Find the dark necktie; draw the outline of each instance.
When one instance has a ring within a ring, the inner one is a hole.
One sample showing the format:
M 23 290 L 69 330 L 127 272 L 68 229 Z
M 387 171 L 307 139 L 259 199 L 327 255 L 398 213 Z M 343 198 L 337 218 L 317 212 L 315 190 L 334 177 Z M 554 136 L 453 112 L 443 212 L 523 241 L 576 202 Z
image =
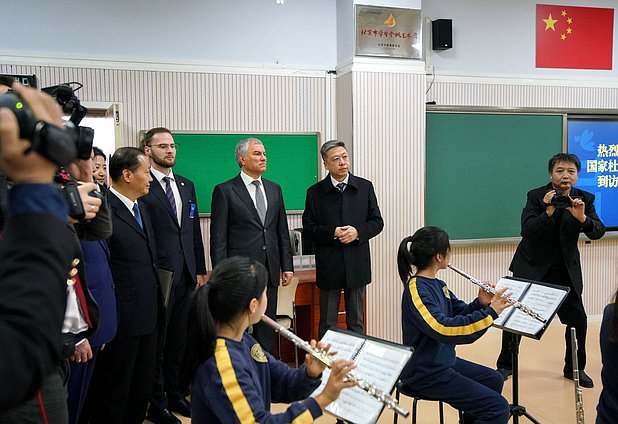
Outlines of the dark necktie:
M 133 208 L 134 216 L 140 227 L 141 228 L 143 229 L 143 224 L 139 207 L 138 206 L 137 202 L 135 202 L 133 206 Z
M 265 221 L 266 210 L 265 200 L 260 180 L 255 180 L 251 182 L 256 188 L 256 194 L 255 192 L 256 202 L 256 208 L 259 216 L 263 225 Z
M 346 186 L 346 183 L 342 182 L 341 182 L 336 185 L 336 186 L 338 190 L 339 190 L 342 194 Z
M 175 215 L 177 216 L 177 211 L 175 199 L 171 186 L 171 179 L 168 177 L 164 177 L 163 180 L 166 184 L 166 187 L 165 192 L 169 202 Z

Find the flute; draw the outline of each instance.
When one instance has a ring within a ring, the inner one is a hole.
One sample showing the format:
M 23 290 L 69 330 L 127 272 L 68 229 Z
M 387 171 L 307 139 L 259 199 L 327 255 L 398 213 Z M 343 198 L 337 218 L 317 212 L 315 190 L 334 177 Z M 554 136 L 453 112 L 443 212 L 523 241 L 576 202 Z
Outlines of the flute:
M 496 290 L 492 287 L 473 277 L 461 270 L 452 265 L 449 264 L 448 267 L 457 273 L 461 275 L 466 278 L 474 284 L 478 286 L 485 291 L 491 294 L 495 294 Z M 515 300 L 507 299 L 507 303 L 516 308 L 527 315 L 543 323 L 548 321 L 539 314 L 530 308 Z
M 573 367 L 573 378 L 575 390 L 576 412 L 576 424 L 585 424 L 584 409 L 582 389 L 580 386 L 579 378 L 578 361 L 577 353 L 578 347 L 576 336 L 576 329 L 572 327 L 570 330 L 571 338 L 572 359 Z
M 322 351 L 311 347 L 310 343 L 302 339 L 264 314 L 261 319 L 264 323 L 271 327 L 278 332 L 284 337 L 289 340 L 297 347 L 309 353 L 314 358 L 329 368 L 332 368 L 332 363 L 334 359 L 329 355 Z M 409 411 L 401 406 L 396 399 L 379 389 L 373 384 L 361 377 L 354 371 L 350 371 L 345 377 L 351 381 L 356 382 L 358 386 L 372 397 L 381 402 L 389 409 L 393 409 L 396 413 L 405 417 L 409 416 Z

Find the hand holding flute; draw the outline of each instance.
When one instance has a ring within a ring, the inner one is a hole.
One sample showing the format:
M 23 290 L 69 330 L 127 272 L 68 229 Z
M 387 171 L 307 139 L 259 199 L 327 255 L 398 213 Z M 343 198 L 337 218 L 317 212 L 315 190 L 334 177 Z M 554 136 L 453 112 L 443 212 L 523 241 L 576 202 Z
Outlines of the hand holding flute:
M 479 288 L 479 292 L 478 297 L 479 301 L 482 305 L 491 307 L 498 315 L 505 309 L 512 306 L 512 302 L 510 299 L 510 293 L 505 295 L 505 292 L 509 289 L 505 287 L 499 290 L 494 290 L 494 293 L 490 293 L 482 288 Z M 487 283 L 484 283 L 490 286 L 491 288 L 491 285 Z
M 496 294 L 495 288 L 487 284 L 482 282 L 454 266 L 449 264 L 448 267 L 457 273 L 468 279 L 469 281 L 478 286 L 484 291 L 492 294 L 492 295 Z M 508 298 L 507 301 L 510 305 L 518 309 L 522 312 L 531 317 L 543 323 L 548 321 L 535 311 L 531 309 L 519 302 L 515 300 Z
M 322 344 L 317 344 L 313 339 L 310 343 L 302 339 L 264 314 L 261 320 L 283 336 L 294 343 L 295 346 L 304 350 L 308 353 L 312 360 L 320 363 L 332 369 L 337 381 L 333 381 L 333 390 L 338 388 L 338 380 L 345 382 L 349 380 L 366 392 L 372 397 L 381 402 L 389 409 L 393 409 L 396 413 L 405 417 L 409 416 L 409 411 L 399 405 L 397 400 L 388 393 L 384 392 L 352 370 L 356 367 L 353 362 L 338 360 L 334 359 L 324 351 L 318 348 Z M 335 392 L 325 390 L 321 393 L 325 395 L 324 401 L 328 400 Z M 340 391 L 344 388 L 350 386 L 344 385 L 336 392 L 337 396 L 328 403 L 337 398 Z M 331 379 L 327 382 L 330 384 L 333 377 L 331 373 Z M 331 346 L 327 346 L 328 351 Z M 317 397 L 316 400 L 320 402 Z
M 337 399 L 340 393 L 343 389 L 355 386 L 357 383 L 346 378 L 348 373 L 356 367 L 354 362 L 341 359 L 336 359 L 331 362 L 332 365 L 329 379 L 324 389 L 315 399 L 322 409 Z M 307 375 L 314 379 L 318 378 L 327 367 L 324 362 L 307 353 L 305 356 L 305 363 Z M 330 344 L 325 346 L 322 342 L 317 342 L 313 339 L 309 344 L 313 350 L 323 352 L 324 355 L 333 355 L 330 352 Z

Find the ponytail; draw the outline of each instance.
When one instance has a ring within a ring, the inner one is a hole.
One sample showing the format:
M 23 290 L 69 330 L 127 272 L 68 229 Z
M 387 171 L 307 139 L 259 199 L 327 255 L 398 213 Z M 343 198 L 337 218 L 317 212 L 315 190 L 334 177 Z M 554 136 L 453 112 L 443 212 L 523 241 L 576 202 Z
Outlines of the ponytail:
M 217 324 L 231 323 L 238 319 L 240 315 L 246 312 L 252 299 L 260 299 L 266 287 L 268 279 L 268 272 L 264 266 L 252 259 L 241 257 L 233 257 L 221 261 L 215 268 L 211 274 L 208 283 L 198 288 L 191 298 L 189 312 L 187 344 L 182 376 L 183 384 L 190 384 L 199 366 L 214 354 L 217 336 Z
M 416 272 L 424 269 L 431 265 L 434 256 L 439 253 L 446 256 L 450 249 L 450 244 L 448 234 L 440 228 L 428 226 L 418 230 L 411 236 L 404 238 L 400 244 L 397 257 L 398 271 L 403 283 L 406 284 L 409 278 L 415 273 L 414 268 L 416 268 Z
M 398 271 L 400 278 L 405 285 L 410 277 L 414 274 L 412 265 L 415 261 L 415 260 L 411 252 L 412 248 L 413 238 L 412 236 L 406 236 L 401 242 L 398 250 L 397 259 Z M 410 247 L 407 245 L 410 244 Z

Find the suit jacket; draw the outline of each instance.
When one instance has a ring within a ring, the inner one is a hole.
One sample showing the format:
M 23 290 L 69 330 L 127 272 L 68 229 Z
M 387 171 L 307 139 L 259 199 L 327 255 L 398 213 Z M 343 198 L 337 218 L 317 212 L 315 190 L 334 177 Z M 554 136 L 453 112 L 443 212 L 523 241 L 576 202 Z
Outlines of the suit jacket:
M 350 174 L 348 184 L 342 194 L 332 183 L 330 175 L 307 190 L 305 209 L 303 216 L 303 236 L 314 242 L 316 261 L 316 283 L 319 288 L 330 290 L 345 287 L 361 287 L 371 282 L 371 269 L 369 240 L 381 232 L 384 225 L 372 183 L 369 181 Z M 358 240 L 345 244 L 334 238 L 335 227 L 350 225 L 358 230 Z
M 260 220 L 257 210 L 241 177 L 239 175 L 234 178 L 218 185 L 214 189 L 212 200 L 210 236 L 210 253 L 213 267 L 223 259 L 234 256 L 243 256 L 251 258 L 267 266 L 270 276 L 270 283 L 274 286 L 279 285 L 280 271 L 288 271 L 293 272 L 293 262 L 287 221 L 281 188 L 278 184 L 262 178 L 263 186 L 268 205 L 264 225 Z
M 174 174 L 181 199 L 177 199 L 177 202 L 182 202 L 182 213 L 180 226 L 165 192 L 158 181 L 153 181 L 148 194 L 140 199 L 146 206 L 151 219 L 156 241 L 158 266 L 175 272 L 174 277 L 175 282 L 180 281 L 184 267 L 188 269 L 195 287 L 197 274 L 206 274 L 205 256 L 194 184 L 189 180 L 177 174 Z
M 86 275 L 88 288 L 98 306 L 100 313 L 98 330 L 93 335 L 88 338 L 91 346 L 96 347 L 109 342 L 113 339 L 116 333 L 117 321 L 116 301 L 110 264 L 110 253 L 106 240 L 97 240 L 95 241 L 80 241 L 83 254 L 85 275 Z
M 577 294 L 581 295 L 583 289 L 582 276 L 579 251 L 577 245 L 580 232 L 584 232 L 588 238 L 595 240 L 601 238 L 605 232 L 605 226 L 600 220 L 595 210 L 593 194 L 576 188 L 571 188 L 570 197 L 580 196 L 585 204 L 585 212 L 587 219 L 583 224 L 573 217 L 570 212 L 565 210 L 558 219 L 555 211 L 551 218 L 546 214 L 543 199 L 546 193 L 553 189 L 551 183 L 530 191 L 527 195 L 527 202 L 521 216 L 521 234 L 523 238 L 518 246 L 510 266 L 514 276 L 540 281 L 546 274 L 554 261 L 556 255 L 562 255 L 574 288 Z M 556 232 L 558 226 L 558 236 L 556 240 Z
M 33 213 L 16 216 L 6 220 L 4 239 L 0 244 L 0 320 L 0 345 L 2 349 L 0 355 L 0 411 L 5 411 L 32 396 L 43 380 L 59 364 L 62 348 L 61 330 L 66 306 L 66 282 L 73 257 L 73 235 L 65 222 L 61 222 L 48 213 Z
M 156 328 L 160 298 L 160 293 L 157 272 L 157 264 L 155 240 L 147 208 L 138 200 L 144 229 L 142 230 L 133 215 L 117 196 L 110 191 L 108 195 L 109 203 L 112 210 L 113 233 L 108 242 L 110 254 L 112 273 L 116 295 L 117 319 L 117 337 L 134 337 L 151 333 Z

